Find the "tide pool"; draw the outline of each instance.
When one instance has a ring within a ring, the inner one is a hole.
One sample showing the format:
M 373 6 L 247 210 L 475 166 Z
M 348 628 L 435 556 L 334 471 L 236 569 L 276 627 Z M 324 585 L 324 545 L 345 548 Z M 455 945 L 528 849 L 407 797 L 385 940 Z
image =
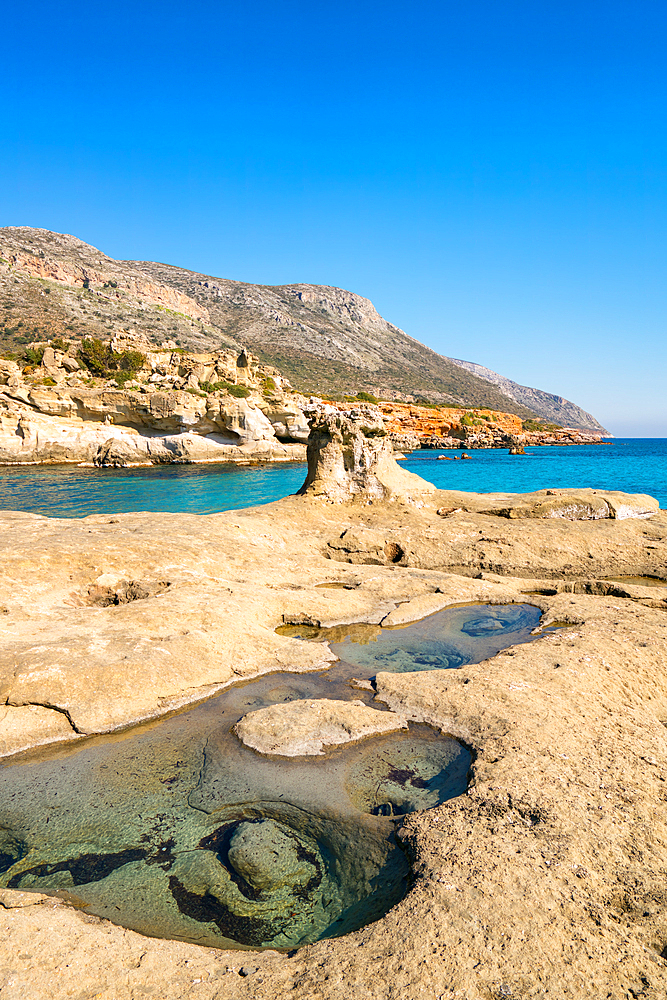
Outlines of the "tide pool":
M 102 469 L 61 466 L 0 467 L 0 509 L 19 510 L 58 517 L 82 517 L 87 515 L 137 511 L 210 513 L 271 502 L 296 492 L 305 480 L 306 464 L 290 462 L 239 467 L 229 464 L 201 465 L 174 465 L 129 469 Z M 608 444 L 585 446 L 528 448 L 524 456 L 510 456 L 506 449 L 470 450 L 471 461 L 460 461 L 460 451 L 417 451 L 400 464 L 435 484 L 438 488 L 476 492 L 526 492 L 546 488 L 588 487 L 650 494 L 658 499 L 662 507 L 667 507 L 667 439 L 614 439 Z M 438 461 L 440 455 L 456 461 Z

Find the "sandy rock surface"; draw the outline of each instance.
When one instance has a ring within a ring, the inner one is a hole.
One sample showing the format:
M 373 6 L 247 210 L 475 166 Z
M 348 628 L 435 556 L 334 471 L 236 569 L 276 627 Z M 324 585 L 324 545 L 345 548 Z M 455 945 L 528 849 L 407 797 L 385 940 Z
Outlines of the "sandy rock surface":
M 288 756 L 322 755 L 325 747 L 340 745 L 362 739 L 368 736 L 395 731 L 407 727 L 407 722 L 403 717 L 392 712 L 380 712 L 357 701 L 348 702 L 328 699 L 298 701 L 270 706 L 247 714 L 233 728 L 240 741 L 261 753 Z
M 208 516 L 133 514 L 69 521 L 5 512 L 0 515 L 3 574 L 0 583 L 0 732 L 6 754 L 40 742 L 104 732 L 204 697 L 227 683 L 270 670 L 309 670 L 332 662 L 327 643 L 300 641 L 274 631 L 284 621 L 336 626 L 359 621 L 401 624 L 444 606 L 468 602 L 531 603 L 564 627 L 482 662 L 452 670 L 376 675 L 377 701 L 401 716 L 430 723 L 465 742 L 475 755 L 467 794 L 398 821 L 398 834 L 412 862 L 414 881 L 406 897 L 381 920 L 343 938 L 324 940 L 288 955 L 212 949 L 148 938 L 87 915 L 63 900 L 4 890 L 0 896 L 0 996 L 132 1000 L 149 996 L 219 1000 L 254 997 L 326 1000 L 432 998 L 663 998 L 667 990 L 665 882 L 667 867 L 667 596 L 659 588 L 611 581 L 619 576 L 667 576 L 667 513 L 621 519 L 512 518 L 482 511 L 502 507 L 504 498 L 437 492 L 416 501 L 334 503 L 308 496 L 240 512 Z

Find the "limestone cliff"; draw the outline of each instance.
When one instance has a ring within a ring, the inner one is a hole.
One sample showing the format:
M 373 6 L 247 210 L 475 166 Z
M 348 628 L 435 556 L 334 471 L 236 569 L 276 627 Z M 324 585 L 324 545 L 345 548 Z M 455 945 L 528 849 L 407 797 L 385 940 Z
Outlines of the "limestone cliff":
M 439 355 L 384 319 L 368 299 L 343 289 L 303 284 L 265 286 L 219 278 L 160 263 L 115 260 L 77 238 L 28 227 L 0 227 L 0 294 L 6 311 L 0 323 L 0 349 L 15 350 L 18 345 L 60 337 L 101 337 L 128 332 L 141 335 L 158 346 L 164 342 L 202 352 L 250 347 L 259 359 L 283 372 L 299 392 L 324 396 L 366 392 L 381 398 L 409 402 L 425 401 L 459 407 L 492 409 L 528 418 L 538 416 L 576 427 L 602 430 L 593 417 L 565 399 L 525 388 L 476 366 Z M 556 418 L 543 405 L 546 399 L 557 400 L 567 419 Z
M 168 462 L 217 461 L 303 460 L 309 430 L 302 411 L 278 373 L 259 364 L 244 351 L 238 357 L 228 352 L 191 355 L 172 352 L 134 352 L 142 365 L 122 386 L 112 379 L 90 377 L 71 354 L 48 347 L 36 369 L 22 368 L 14 362 L 0 360 L 0 437 L 0 463 L 11 464 L 71 462 L 113 466 Z M 137 339 L 115 340 L 115 356 L 123 358 L 122 348 L 147 346 Z

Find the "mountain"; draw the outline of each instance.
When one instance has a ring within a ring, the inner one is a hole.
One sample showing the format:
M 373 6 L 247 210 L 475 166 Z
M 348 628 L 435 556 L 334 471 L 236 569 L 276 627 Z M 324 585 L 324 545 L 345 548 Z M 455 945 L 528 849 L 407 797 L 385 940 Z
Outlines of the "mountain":
M 544 420 L 572 428 L 585 429 L 607 433 L 600 423 L 589 413 L 563 397 L 519 384 L 508 378 L 478 364 L 451 358 L 453 363 L 496 386 L 508 397 L 525 406 Z
M 197 351 L 247 347 L 262 360 L 283 372 L 300 392 L 327 395 L 367 393 L 386 399 L 430 402 L 453 406 L 484 407 L 516 414 L 524 419 L 538 416 L 552 421 L 555 396 L 521 386 L 478 366 L 445 357 L 426 347 L 380 316 L 370 301 L 354 293 L 333 287 L 302 284 L 267 286 L 224 279 L 157 262 L 115 260 L 75 237 L 27 227 L 0 227 L 0 260 L 10 266 L 0 269 L 0 348 L 11 351 L 18 345 L 56 337 L 109 336 L 122 332 L 142 334 L 155 344 L 169 342 Z M 566 421 L 572 426 L 601 428 L 594 419 L 574 404 L 561 400 L 562 410 L 576 419 Z

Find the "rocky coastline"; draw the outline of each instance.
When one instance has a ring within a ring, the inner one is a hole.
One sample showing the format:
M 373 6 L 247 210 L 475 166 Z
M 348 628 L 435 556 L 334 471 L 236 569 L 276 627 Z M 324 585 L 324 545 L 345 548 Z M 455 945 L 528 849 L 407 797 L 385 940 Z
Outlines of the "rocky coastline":
M 336 658 L 327 643 L 291 638 L 279 625 L 346 626 L 360 622 L 398 626 L 460 603 L 526 604 L 542 611 L 542 636 L 459 669 L 377 674 L 372 683 L 376 703 L 404 720 L 422 722 L 463 742 L 473 755 L 467 793 L 401 820 L 396 831 L 413 867 L 410 892 L 382 918 L 357 931 L 289 952 L 235 952 L 146 937 L 87 914 L 82 894 L 43 894 L 0 888 L 0 983 L 8 995 L 135 1000 L 142 995 L 209 1000 L 258 997 L 339 1000 L 365 995 L 380 1000 L 425 996 L 453 999 L 663 996 L 667 987 L 667 912 L 664 906 L 667 834 L 665 721 L 667 717 L 667 590 L 622 578 L 667 578 L 667 515 L 651 497 L 582 490 L 496 496 L 438 491 L 397 467 L 389 436 L 373 409 L 312 409 L 309 466 L 303 494 L 257 508 L 214 515 L 128 514 L 68 520 L 1 511 L 0 748 L 7 762 L 65 753 L 92 737 L 165 715 L 229 685 L 265 672 L 325 670 Z M 345 703 L 354 720 L 327 705 L 285 707 L 265 728 L 255 714 L 255 752 L 326 753 L 331 742 L 364 734 L 366 723 L 351 700 Z M 290 716 L 298 716 L 298 737 L 290 743 Z
M 107 346 L 106 364 L 122 365 L 128 357 L 135 366 L 131 371 L 116 370 L 113 379 L 94 374 L 80 364 L 81 343 L 77 341 L 31 348 L 35 365 L 0 358 L 0 464 L 76 463 L 103 466 L 125 466 L 180 462 L 230 462 L 241 463 L 305 460 L 309 412 L 323 400 L 299 395 L 276 369 L 262 364 L 247 350 L 191 353 L 166 345 L 159 349 L 136 336 L 118 335 Z M 397 452 L 407 452 L 420 448 L 509 448 L 516 455 L 527 445 L 600 444 L 600 434 L 573 429 L 527 430 L 516 415 L 481 409 L 423 407 L 406 403 L 381 402 L 376 413 Z M 329 402 L 329 406 L 345 411 L 352 404 Z
M 261 365 L 248 351 L 195 354 L 171 350 L 150 350 L 148 344 L 136 338 L 115 338 L 109 350 L 121 360 L 134 351 L 141 365 L 122 381 L 91 376 L 76 360 L 79 345 L 74 343 L 67 351 L 46 347 L 36 368 L 22 369 L 17 362 L 0 360 L 0 427 L 0 464 L 72 463 L 105 466 L 124 466 L 178 462 L 250 462 L 304 460 L 308 429 L 302 408 L 291 397 L 290 387 L 275 369 Z

